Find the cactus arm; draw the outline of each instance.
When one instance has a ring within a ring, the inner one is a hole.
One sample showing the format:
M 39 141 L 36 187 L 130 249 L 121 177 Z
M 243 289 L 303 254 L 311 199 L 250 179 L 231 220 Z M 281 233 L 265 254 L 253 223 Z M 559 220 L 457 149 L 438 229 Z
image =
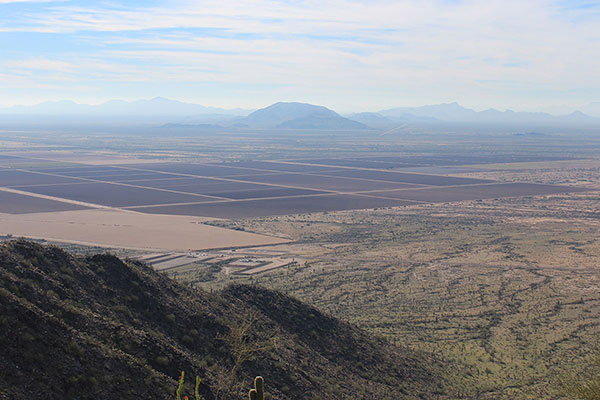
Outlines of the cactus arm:
M 199 376 L 196 376 L 195 394 L 195 399 L 197 400 L 201 400 L 201 398 L 199 394 L 199 387 L 201 380 Z
M 179 379 L 179 383 L 178 388 L 176 393 L 177 399 L 177 400 L 181 400 L 181 394 L 180 394 L 183 387 L 184 381 L 184 371 L 182 371 L 180 376 Z
M 260 376 L 259 376 L 257 377 L 256 377 L 254 382 L 255 388 L 257 395 L 257 400 L 264 400 L 264 378 Z

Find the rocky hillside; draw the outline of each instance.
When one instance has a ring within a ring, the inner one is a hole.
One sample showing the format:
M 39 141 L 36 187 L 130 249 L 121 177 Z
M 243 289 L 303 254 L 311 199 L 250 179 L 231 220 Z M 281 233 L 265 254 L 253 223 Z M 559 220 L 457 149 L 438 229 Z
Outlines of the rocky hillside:
M 185 394 L 193 398 L 193 379 L 196 374 L 202 379 L 198 392 L 206 399 L 242 399 L 256 374 L 265 376 L 269 399 L 385 399 L 454 397 L 448 383 L 443 378 L 446 367 L 428 356 L 393 346 L 353 326 L 324 315 L 315 309 L 282 294 L 257 287 L 233 286 L 217 293 L 209 293 L 186 287 L 156 273 L 144 264 L 105 254 L 77 258 L 55 247 L 45 247 L 25 241 L 11 241 L 0 246 L 0 399 L 174 399 L 179 371 L 186 370 Z

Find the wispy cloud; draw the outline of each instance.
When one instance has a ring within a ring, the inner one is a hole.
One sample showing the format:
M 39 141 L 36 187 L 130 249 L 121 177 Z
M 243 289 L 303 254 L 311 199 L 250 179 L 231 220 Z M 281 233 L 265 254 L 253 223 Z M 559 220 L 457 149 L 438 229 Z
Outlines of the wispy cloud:
M 27 2 L 32 3 L 46 3 L 62 1 L 67 1 L 65 0 L 0 0 L 0 4 L 17 3 L 23 3 Z
M 135 86 L 136 81 L 152 87 L 153 94 L 197 100 L 220 101 L 222 105 L 258 106 L 270 101 L 283 98 L 332 103 L 343 108 L 372 108 L 401 104 L 459 100 L 476 107 L 543 103 L 586 102 L 594 99 L 563 98 L 570 88 L 587 87 L 600 89 L 600 45 L 598 34 L 600 1 L 501 0 L 451 2 L 439 0 L 375 0 L 371 1 L 335 0 L 325 2 L 313 0 L 287 1 L 246 0 L 234 1 L 164 1 L 99 3 L 76 1 L 13 4 L 0 0 L 0 14 L 6 6 L 5 18 L 0 17 L 0 35 L 24 41 L 35 33 L 55 38 L 50 50 L 30 44 L 26 46 L 8 46 L 0 59 L 5 75 L 17 76 L 20 69 L 31 71 L 30 79 L 40 82 L 51 71 L 59 76 L 68 75 L 81 85 L 96 87 L 98 97 L 118 97 L 124 83 L 131 81 L 130 96 L 145 96 L 149 89 Z M 77 96 L 76 83 L 65 88 L 62 93 Z M 517 83 L 504 86 L 498 82 Z

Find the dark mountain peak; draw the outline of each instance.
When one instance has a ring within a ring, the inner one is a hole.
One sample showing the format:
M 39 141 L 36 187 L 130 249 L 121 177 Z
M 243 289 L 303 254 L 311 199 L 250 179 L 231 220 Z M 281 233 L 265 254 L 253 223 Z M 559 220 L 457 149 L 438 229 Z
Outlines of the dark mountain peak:
M 245 120 L 248 122 L 267 122 L 271 124 L 278 124 L 292 119 L 306 116 L 318 112 L 324 113 L 332 115 L 338 115 L 325 107 L 305 103 L 293 102 L 278 102 L 250 114 Z
M 367 128 L 364 124 L 344 118 L 334 111 L 322 106 L 296 102 L 278 102 L 262 109 L 256 111 L 252 113 L 247 117 L 237 122 L 250 127 L 265 128 L 307 129 L 325 129 L 329 130 L 348 129 L 363 129 Z

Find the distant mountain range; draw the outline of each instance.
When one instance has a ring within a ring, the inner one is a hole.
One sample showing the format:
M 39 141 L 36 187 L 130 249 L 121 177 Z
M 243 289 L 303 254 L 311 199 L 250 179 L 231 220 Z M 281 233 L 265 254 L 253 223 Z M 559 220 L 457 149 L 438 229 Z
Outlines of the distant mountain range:
M 548 113 L 554 115 L 564 115 L 569 114 L 575 111 L 579 111 L 590 116 L 600 118 L 600 102 L 593 102 L 588 104 L 587 104 L 576 107 L 568 106 L 552 106 L 537 110 Z
M 404 126 L 412 127 L 469 124 L 494 126 L 563 127 L 573 126 L 600 127 L 600 102 L 587 104 L 581 108 L 594 116 L 578 111 L 562 115 L 554 115 L 542 112 L 516 112 L 511 110 L 503 111 L 492 109 L 478 112 L 464 107 L 455 102 L 417 107 L 404 107 L 388 109 L 377 112 L 364 112 L 343 116 L 326 107 L 296 102 L 279 102 L 259 110 L 229 109 L 210 107 L 157 97 L 153 99 L 129 102 L 115 99 L 99 105 L 80 104 L 70 101 L 47 102 L 31 106 L 17 106 L 0 108 L 0 123 L 13 124 L 38 122 L 63 123 L 120 123 L 124 122 L 153 124 L 162 128 L 193 130 L 200 127 L 204 131 L 210 128 L 233 129 L 363 130 L 370 129 L 392 129 Z
M 265 108 L 255 111 L 248 116 L 236 122 L 237 126 L 245 126 L 255 128 L 272 128 L 295 129 L 326 129 L 330 130 L 349 129 L 369 129 L 365 124 L 345 118 L 333 111 L 325 107 L 303 103 L 289 102 L 291 103 L 279 102 Z
M 373 128 L 380 129 L 388 129 L 403 124 L 434 124 L 442 122 L 442 120 L 427 116 L 418 116 L 413 114 L 407 113 L 396 115 L 384 115 L 384 112 L 376 113 L 378 112 L 364 112 L 350 115 L 349 118 L 367 125 Z
M 17 106 L 0 108 L 0 114 L 66 115 L 64 116 L 79 115 L 86 115 L 91 116 L 100 115 L 123 116 L 143 116 L 158 115 L 183 116 L 215 114 L 241 116 L 247 115 L 251 110 L 235 109 L 227 109 L 212 107 L 208 107 L 196 104 L 177 101 L 159 97 L 148 100 L 139 100 L 130 102 L 121 100 L 113 100 L 97 105 L 80 104 L 69 100 L 46 102 L 30 106 Z
M 451 103 L 432 105 L 428 105 L 420 107 L 406 107 L 389 109 L 380 111 L 376 115 L 386 118 L 391 122 L 415 122 L 416 118 L 424 122 L 478 123 L 483 124 L 551 124 L 600 125 L 600 118 L 593 117 L 578 111 L 573 112 L 569 114 L 556 116 L 547 113 L 537 112 L 516 112 L 511 110 L 501 111 L 494 109 L 490 109 L 478 112 L 464 107 L 455 102 Z
M 588 115 L 598 118 L 600 118 L 600 102 L 593 102 L 581 107 L 576 111 L 580 111 Z

